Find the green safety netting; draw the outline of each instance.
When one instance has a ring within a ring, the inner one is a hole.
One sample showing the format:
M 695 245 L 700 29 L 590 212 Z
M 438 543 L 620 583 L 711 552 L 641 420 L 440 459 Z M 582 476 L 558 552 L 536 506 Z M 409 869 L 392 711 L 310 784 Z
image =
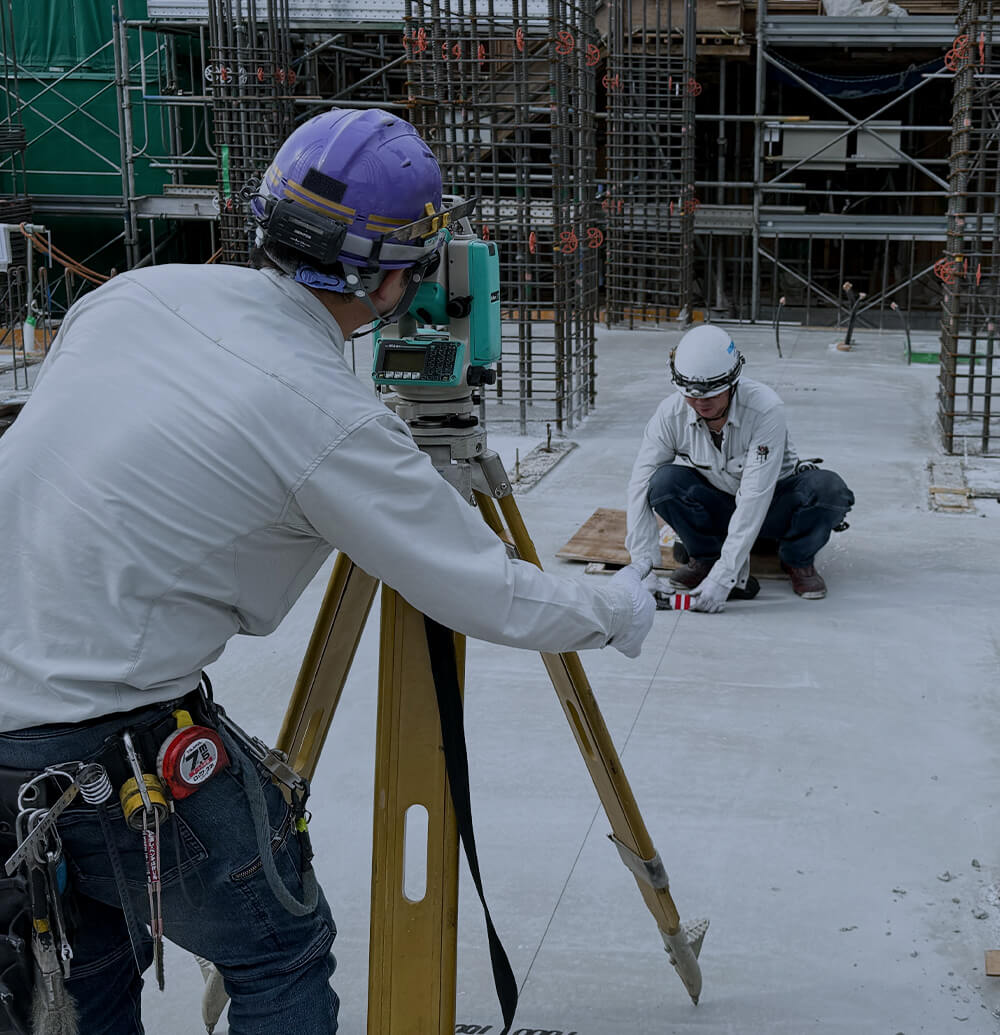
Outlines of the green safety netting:
M 114 70 L 114 60 L 110 44 L 112 37 L 112 6 L 117 0 L 12 0 L 17 62 L 23 67 L 37 74 L 60 74 L 84 62 L 79 71 L 108 74 Z M 126 18 L 145 18 L 147 13 L 146 0 L 124 0 L 124 14 Z

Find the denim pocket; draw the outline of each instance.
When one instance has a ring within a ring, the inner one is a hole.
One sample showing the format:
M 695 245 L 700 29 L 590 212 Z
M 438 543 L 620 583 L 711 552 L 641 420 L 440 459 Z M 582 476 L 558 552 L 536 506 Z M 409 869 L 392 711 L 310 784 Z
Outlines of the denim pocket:
M 285 846 L 292 828 L 292 816 L 290 808 L 286 806 L 284 819 L 276 831 L 272 828 L 272 835 L 269 846 L 272 857 L 276 856 Z M 259 852 L 254 858 L 230 873 L 230 879 L 237 883 L 247 880 L 262 869 L 262 860 Z
M 79 890 L 99 898 L 117 897 L 117 886 L 110 866 L 104 831 L 94 808 L 69 809 L 59 820 L 58 829 L 63 840 L 71 872 Z M 207 849 L 188 823 L 176 812 L 160 824 L 160 869 L 162 885 L 170 886 L 207 859 Z M 130 828 L 125 822 L 121 807 L 117 804 L 106 808 L 107 832 L 120 859 L 127 884 L 130 888 L 145 888 L 147 883 L 145 860 L 141 833 Z

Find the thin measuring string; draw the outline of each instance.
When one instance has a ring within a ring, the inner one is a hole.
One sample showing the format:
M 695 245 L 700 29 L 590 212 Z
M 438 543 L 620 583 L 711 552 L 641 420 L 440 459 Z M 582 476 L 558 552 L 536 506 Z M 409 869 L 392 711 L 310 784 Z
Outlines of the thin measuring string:
M 518 993 L 523 992 L 567 889 L 575 873 L 577 866 L 599 816 L 604 814 L 603 806 L 598 805 L 582 838 L 577 852 L 533 954 L 526 969 Z M 675 621 L 663 650 L 661 657 L 647 687 L 619 752 L 619 758 L 623 758 L 626 750 L 657 676 L 661 670 L 677 630 L 678 621 Z

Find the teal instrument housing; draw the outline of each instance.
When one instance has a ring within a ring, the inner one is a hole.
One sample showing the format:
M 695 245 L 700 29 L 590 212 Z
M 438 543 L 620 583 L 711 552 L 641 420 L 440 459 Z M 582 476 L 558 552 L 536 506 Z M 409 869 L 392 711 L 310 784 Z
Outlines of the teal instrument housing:
M 372 380 L 378 385 L 408 387 L 422 386 L 435 389 L 462 388 L 477 382 L 468 373 L 471 368 L 489 368 L 499 361 L 501 354 L 500 276 L 498 250 L 495 243 L 469 237 L 449 240 L 443 251 L 442 260 L 435 277 L 421 284 L 406 316 L 399 321 L 396 337 L 376 332 Z
M 498 362 L 501 356 L 500 270 L 498 252 L 494 242 L 477 241 L 468 242 L 468 275 L 472 306 L 469 316 L 469 336 L 470 364 L 484 366 Z
M 447 324 L 449 320 L 447 309 L 448 298 L 446 289 L 443 284 L 436 280 L 423 282 L 418 289 L 409 310 L 410 314 L 417 318 L 422 324 L 439 326 Z

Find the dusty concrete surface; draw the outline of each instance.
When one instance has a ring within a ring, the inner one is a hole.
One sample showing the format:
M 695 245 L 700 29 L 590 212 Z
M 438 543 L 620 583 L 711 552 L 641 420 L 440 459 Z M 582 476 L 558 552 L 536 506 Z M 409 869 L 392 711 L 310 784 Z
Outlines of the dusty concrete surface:
M 901 337 L 860 332 L 852 353 L 833 350 L 836 332 L 783 329 L 780 360 L 768 328 L 732 327 L 751 376 L 771 384 L 785 399 L 794 440 L 803 455 L 820 456 L 846 479 L 858 496 L 849 531 L 835 537 L 818 559 L 831 591 L 826 601 L 799 601 L 785 582 L 766 580 L 756 601 L 731 605 L 721 616 L 661 611 L 640 659 L 629 662 L 613 651 L 589 652 L 583 659 L 655 843 L 661 852 L 682 919 L 712 918 L 701 960 L 705 992 L 695 1008 L 671 968 L 632 879 L 605 837 L 609 828 L 537 655 L 479 643 L 471 644 L 466 712 L 475 819 L 486 892 L 523 993 L 514 1030 L 597 1035 L 820 1033 L 827 1035 L 971 1035 L 1000 1029 L 1000 980 L 984 977 L 984 950 L 1000 946 L 1000 908 L 997 589 L 1000 570 L 1000 503 L 980 498 L 967 513 L 936 513 L 929 505 L 928 463 L 939 456 L 935 428 L 936 367 L 905 363 Z M 320 876 L 339 922 L 337 987 L 344 1035 L 365 1033 L 371 799 L 378 622 L 372 615 L 315 779 L 312 828 Z M 583 579 L 582 566 L 553 559 L 556 551 L 598 506 L 619 507 L 643 425 L 666 390 L 665 355 L 678 333 L 601 331 L 598 408 L 572 435 L 576 447 L 518 501 L 546 567 Z M 219 697 L 245 728 L 272 739 L 279 726 L 323 588 L 325 568 L 277 632 L 263 640 L 237 639 L 211 671 Z M 500 1031 L 481 913 L 464 870 L 457 1021 L 467 1030 Z M 149 1035 L 199 1032 L 201 975 L 193 958 L 169 949 L 166 994 L 147 981 L 143 1009 Z M 544 437 L 544 426 L 532 439 L 500 431 L 493 439 L 509 467 Z M 997 485 L 996 461 L 978 460 L 971 473 L 979 485 Z

